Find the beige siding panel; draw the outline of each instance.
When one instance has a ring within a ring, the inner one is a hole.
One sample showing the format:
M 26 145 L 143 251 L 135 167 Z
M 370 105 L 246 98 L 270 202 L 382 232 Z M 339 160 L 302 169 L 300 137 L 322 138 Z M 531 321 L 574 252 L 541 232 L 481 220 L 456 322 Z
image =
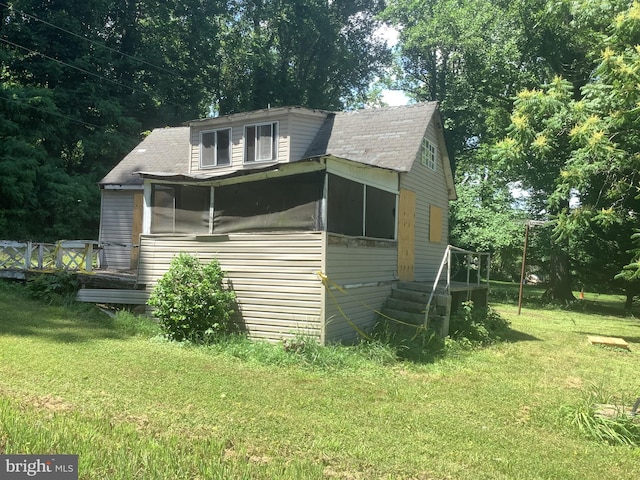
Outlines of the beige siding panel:
M 244 129 L 245 125 L 251 125 L 256 123 L 255 119 L 237 119 L 228 123 L 217 125 L 215 127 L 207 126 L 193 126 L 191 129 L 191 159 L 190 164 L 191 168 L 190 173 L 193 174 L 205 173 L 218 174 L 227 174 L 244 168 Z M 232 161 L 230 166 L 200 169 L 200 132 L 215 129 L 221 129 L 224 128 L 232 128 Z M 278 157 L 278 161 L 283 162 L 289 161 L 289 117 L 285 114 L 278 116 L 270 117 L 265 123 L 279 122 Z
M 102 190 L 101 214 L 100 223 L 99 241 L 109 244 L 121 244 L 119 245 L 104 245 L 102 259 L 102 266 L 117 270 L 129 270 L 131 261 L 131 246 L 120 246 L 123 244 L 130 245 L 132 241 L 132 235 L 134 211 L 134 198 L 135 190 Z
M 205 262 L 217 257 L 237 296 L 241 320 L 251 337 L 275 341 L 293 336 L 299 331 L 320 339 L 321 327 L 323 286 L 316 272 L 322 270 L 322 256 L 323 234 L 319 232 L 303 233 L 235 234 L 200 239 L 193 236 L 163 236 L 143 235 L 140 256 L 139 282 L 146 284 L 148 291 L 167 270 L 172 259 L 178 252 L 186 252 L 196 255 Z
M 348 342 L 356 339 L 358 335 L 351 322 L 367 332 L 376 322 L 376 314 L 373 310 L 379 310 L 390 294 L 393 282 L 397 280 L 397 248 L 392 244 L 387 247 L 357 247 L 341 245 L 327 245 L 326 273 L 329 281 L 345 288 L 346 294 L 335 288 L 331 288 L 330 293 L 325 293 L 325 342 L 342 341 Z M 341 308 L 349 320 L 345 319 L 340 310 Z
M 289 127 L 290 131 L 290 161 L 301 160 L 315 137 L 318 131 L 324 122 L 325 116 L 313 116 L 292 115 Z
M 411 171 L 401 175 L 401 188 L 416 191 L 416 218 L 415 241 L 415 281 L 428 281 L 434 279 L 448 243 L 448 230 L 449 202 L 442 155 L 444 147 L 441 143 L 434 127 L 430 124 L 427 134 L 428 139 L 438 147 L 438 163 L 435 171 L 428 168 L 416 161 Z M 430 209 L 432 205 L 442 209 L 442 241 L 438 243 L 429 241 Z
M 336 342 L 353 343 L 359 339 L 359 334 L 349 322 L 355 324 L 358 328 L 367 333 L 371 330 L 377 321 L 377 315 L 374 310 L 380 310 L 391 293 L 391 285 L 347 289 L 345 294 L 336 290 L 332 290 L 333 297 L 329 295 L 326 296 L 326 316 L 325 335 L 327 343 Z M 342 312 L 346 315 L 349 321 L 345 319 Z

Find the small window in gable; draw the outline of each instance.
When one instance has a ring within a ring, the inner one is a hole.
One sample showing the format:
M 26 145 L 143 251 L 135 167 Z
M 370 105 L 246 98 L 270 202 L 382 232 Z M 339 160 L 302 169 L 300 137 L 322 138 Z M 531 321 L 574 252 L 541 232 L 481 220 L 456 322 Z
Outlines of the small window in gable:
M 204 131 L 200 133 L 200 164 L 201 168 L 205 168 L 219 166 L 228 166 L 231 162 L 231 129 L 222 129 L 211 131 Z
M 437 147 L 432 143 L 425 137 L 422 141 L 421 156 L 421 164 L 435 171 L 437 162 Z
M 278 122 L 247 126 L 245 128 L 245 163 L 265 161 L 272 161 L 277 159 L 278 127 Z

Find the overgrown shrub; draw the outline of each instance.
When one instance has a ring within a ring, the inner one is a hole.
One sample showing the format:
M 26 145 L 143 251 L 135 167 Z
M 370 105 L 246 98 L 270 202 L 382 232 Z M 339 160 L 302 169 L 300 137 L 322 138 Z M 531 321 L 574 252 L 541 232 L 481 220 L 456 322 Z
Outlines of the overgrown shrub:
M 231 333 L 238 329 L 232 318 L 235 305 L 235 293 L 223 285 L 224 273 L 216 259 L 204 266 L 198 258 L 182 252 L 172 260 L 169 269 L 158 282 L 150 296 L 148 304 L 155 308 L 154 314 L 159 320 L 164 333 L 172 340 L 180 341 L 187 340 L 199 343 L 207 343 L 215 340 L 216 336 Z
M 462 302 L 460 309 L 456 313 L 452 314 L 450 319 L 449 334 L 450 338 L 460 346 L 473 348 L 489 345 L 504 338 L 509 328 L 509 322 L 501 317 L 499 314 L 489 307 L 477 309 L 473 305 L 472 301 Z
M 65 304 L 73 302 L 76 294 L 80 286 L 80 284 L 75 273 L 64 271 L 58 271 L 50 274 L 40 274 L 32 278 L 27 282 L 26 286 L 30 296 L 51 303 L 56 303 Z

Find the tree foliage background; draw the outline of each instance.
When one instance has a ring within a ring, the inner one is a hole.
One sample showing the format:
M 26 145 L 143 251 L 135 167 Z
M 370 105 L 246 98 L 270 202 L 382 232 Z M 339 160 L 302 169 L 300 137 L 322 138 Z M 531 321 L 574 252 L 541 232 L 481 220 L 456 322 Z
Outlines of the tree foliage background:
M 455 158 L 458 199 L 452 206 L 451 242 L 468 249 L 491 251 L 503 278 L 514 278 L 527 218 L 550 220 L 550 227 L 536 238 L 539 259 L 551 277 L 551 296 L 562 301 L 572 297 L 572 280 L 616 289 L 615 274 L 629 297 L 640 276 L 640 247 L 630 238 L 638 228 L 640 38 L 640 7 L 637 1 L 621 0 L 247 0 L 91 0 L 0 0 L 0 238 L 50 240 L 66 237 L 96 238 L 99 212 L 97 181 L 140 140 L 140 132 L 201 117 L 213 109 L 222 114 L 276 106 L 295 105 L 333 110 L 362 105 L 370 101 L 373 81 L 382 76 L 385 85 L 404 90 L 414 101 L 437 100 L 441 104 L 450 155 Z M 399 31 L 399 42 L 391 53 L 375 31 L 383 21 Z M 379 95 L 380 82 L 372 90 Z
M 376 17 L 384 5 L 380 0 L 292 0 L 168 0 L 160 2 L 144 0 L 0 0 L 0 239 L 56 240 L 63 238 L 97 238 L 100 199 L 96 182 L 139 142 L 141 132 L 206 116 L 210 107 L 223 114 L 274 106 L 292 105 L 337 110 L 365 96 L 369 84 L 389 59 L 385 42 L 373 34 L 380 22 Z

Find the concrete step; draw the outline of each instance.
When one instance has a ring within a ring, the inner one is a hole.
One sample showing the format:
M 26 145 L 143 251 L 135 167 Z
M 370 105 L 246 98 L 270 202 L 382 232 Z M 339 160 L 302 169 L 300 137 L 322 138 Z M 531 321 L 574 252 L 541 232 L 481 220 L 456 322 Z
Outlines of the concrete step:
M 426 307 L 426 303 L 403 300 L 391 297 L 387 299 L 385 307 L 390 309 L 402 311 L 412 313 L 420 313 L 424 314 Z

